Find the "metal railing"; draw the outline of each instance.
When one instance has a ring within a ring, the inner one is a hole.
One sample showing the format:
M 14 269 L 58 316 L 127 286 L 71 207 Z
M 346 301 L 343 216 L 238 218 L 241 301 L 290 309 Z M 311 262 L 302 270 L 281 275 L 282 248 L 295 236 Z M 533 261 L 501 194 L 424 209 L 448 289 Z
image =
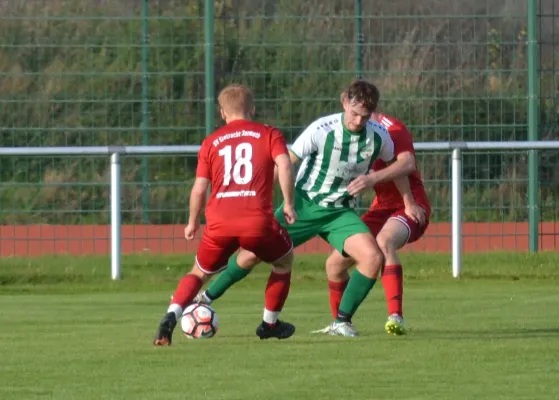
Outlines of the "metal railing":
M 0 148 L 0 157 L 15 156 L 99 156 L 107 155 L 111 157 L 111 178 L 110 182 L 111 204 L 111 279 L 116 280 L 121 279 L 121 172 L 120 157 L 128 155 L 163 155 L 196 154 L 201 147 L 197 145 L 185 145 L 183 146 L 103 146 L 81 147 L 20 147 Z M 526 150 L 536 155 L 535 151 L 540 150 L 559 149 L 559 141 L 518 141 L 514 142 L 431 142 L 415 143 L 414 147 L 418 152 L 429 151 L 451 151 L 452 185 L 452 274 L 456 279 L 460 276 L 462 268 L 462 163 L 462 152 L 470 150 L 492 150 L 511 151 Z M 538 222 L 537 201 L 535 205 L 531 202 L 530 207 L 536 208 L 529 211 L 529 233 L 532 252 L 538 250 Z

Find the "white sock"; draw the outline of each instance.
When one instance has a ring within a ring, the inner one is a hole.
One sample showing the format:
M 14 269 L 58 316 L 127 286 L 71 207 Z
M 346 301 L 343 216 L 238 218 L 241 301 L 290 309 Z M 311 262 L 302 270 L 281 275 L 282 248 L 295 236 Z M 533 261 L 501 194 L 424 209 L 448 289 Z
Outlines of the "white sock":
M 167 311 L 167 313 L 171 312 L 175 313 L 176 319 L 178 320 L 181 316 L 183 311 L 181 306 L 178 304 L 174 303 L 170 305 Z
M 263 317 L 263 321 L 269 324 L 275 324 L 277 321 L 279 317 L 280 313 L 280 311 L 270 311 L 266 309 L 264 309 Z

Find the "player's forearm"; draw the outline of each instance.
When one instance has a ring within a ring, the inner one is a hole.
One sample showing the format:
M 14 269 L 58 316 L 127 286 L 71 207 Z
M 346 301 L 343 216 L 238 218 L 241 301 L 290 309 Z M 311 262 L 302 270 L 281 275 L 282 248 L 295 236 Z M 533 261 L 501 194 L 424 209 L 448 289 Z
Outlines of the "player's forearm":
M 399 192 L 402 197 L 404 204 L 406 207 L 415 203 L 409 182 L 409 176 L 404 176 L 394 180 L 394 183 Z
M 408 175 L 415 170 L 415 162 L 413 158 L 400 158 L 387 167 L 381 170 L 371 172 L 374 176 L 374 180 L 375 184 L 383 183 L 396 180 L 396 179 L 403 178 L 407 179 Z
M 279 182 L 283 197 L 285 205 L 292 206 L 294 205 L 294 173 L 292 165 L 281 165 L 276 168 Z
M 189 209 L 189 223 L 193 224 L 198 221 L 199 221 L 200 215 L 204 206 L 206 198 L 206 192 L 201 192 L 193 191 L 190 196 Z

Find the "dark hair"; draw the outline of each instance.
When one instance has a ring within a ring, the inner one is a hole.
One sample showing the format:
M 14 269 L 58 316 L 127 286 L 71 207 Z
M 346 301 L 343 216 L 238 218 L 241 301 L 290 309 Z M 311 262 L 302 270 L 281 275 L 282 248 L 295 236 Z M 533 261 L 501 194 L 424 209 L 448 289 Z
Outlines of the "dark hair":
M 368 110 L 373 113 L 376 109 L 380 98 L 380 94 L 378 88 L 373 84 L 365 80 L 359 79 L 353 81 L 344 92 L 343 95 L 346 96 L 349 101 L 354 101 L 361 104 Z

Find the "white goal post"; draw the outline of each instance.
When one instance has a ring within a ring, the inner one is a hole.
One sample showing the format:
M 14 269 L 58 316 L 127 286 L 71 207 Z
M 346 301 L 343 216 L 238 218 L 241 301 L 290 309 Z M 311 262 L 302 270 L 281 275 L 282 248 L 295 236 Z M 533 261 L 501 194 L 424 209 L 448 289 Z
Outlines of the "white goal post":
M 102 146 L 80 147 L 4 147 L 0 148 L 0 157 L 19 156 L 110 156 L 111 162 L 111 177 L 110 181 L 111 203 L 111 279 L 116 280 L 121 279 L 121 172 L 120 157 L 128 155 L 178 155 L 197 154 L 201 146 L 197 145 L 186 145 L 182 146 Z M 559 141 L 527 141 L 493 142 L 429 142 L 415 143 L 414 147 L 418 152 L 439 151 L 445 151 L 451 153 L 452 174 L 451 178 L 452 188 L 452 273 L 454 278 L 459 278 L 462 268 L 462 152 L 470 150 L 483 151 L 495 150 L 499 151 L 542 150 L 559 149 Z M 537 224 L 538 220 L 529 222 Z

